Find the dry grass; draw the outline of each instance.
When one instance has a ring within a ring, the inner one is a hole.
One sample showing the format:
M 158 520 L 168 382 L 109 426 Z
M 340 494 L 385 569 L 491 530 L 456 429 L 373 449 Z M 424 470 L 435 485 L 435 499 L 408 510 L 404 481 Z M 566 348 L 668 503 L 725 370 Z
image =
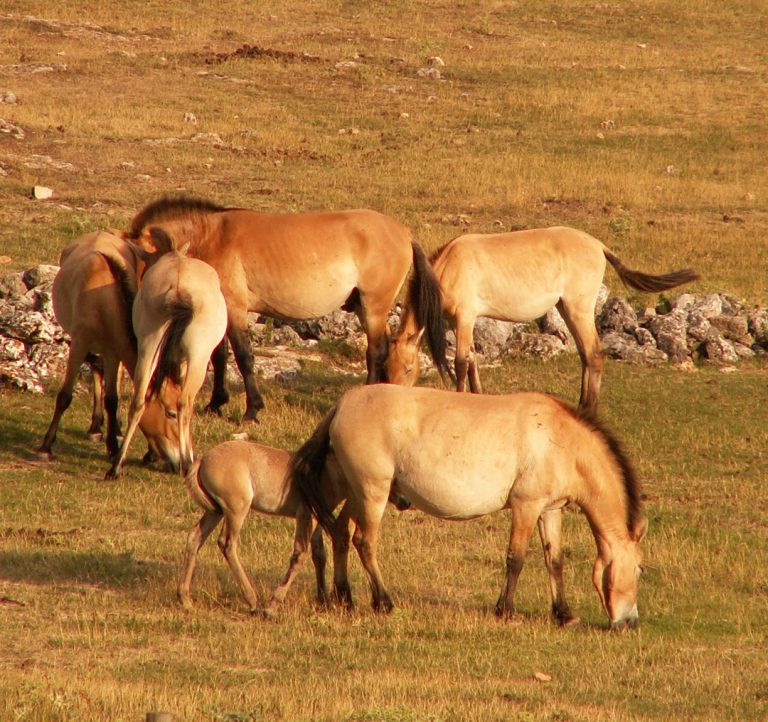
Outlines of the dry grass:
M 101 226 L 122 226 L 146 203 L 165 193 L 185 191 L 226 204 L 281 211 L 370 206 L 406 221 L 429 250 L 462 231 L 556 224 L 582 227 L 606 242 L 631 265 L 654 272 L 692 265 L 705 277 L 693 290 L 728 291 L 753 303 L 768 303 L 765 270 L 768 241 L 764 163 L 766 23 L 761 2 L 634 3 L 530 2 L 283 1 L 276 9 L 240 2 L 194 4 L 8 1 L 0 13 L 0 92 L 13 91 L 20 102 L 0 105 L 0 118 L 24 129 L 24 138 L 0 132 L 0 256 L 10 256 L 0 273 L 55 260 L 69 238 Z M 0 719 L 141 719 L 148 709 L 171 708 L 181 719 L 472 720 L 757 719 L 767 716 L 765 600 L 768 590 L 763 456 L 768 443 L 765 368 L 756 362 L 729 376 L 707 368 L 693 374 L 608 365 L 603 398 L 606 420 L 625 441 L 645 484 L 650 525 L 640 603 L 644 623 L 638 634 L 610 635 L 588 578 L 594 545 L 580 515 L 567 514 L 568 589 L 584 624 L 576 630 L 559 631 L 548 621 L 545 572 L 535 543 L 520 584 L 520 624 L 499 624 L 490 613 L 500 585 L 507 523 L 504 515 L 453 526 L 412 513 L 388 513 L 382 539 L 382 565 L 398 606 L 393 617 L 378 619 L 367 609 L 367 587 L 357 564 L 352 573 L 359 609 L 352 617 L 312 608 L 310 573 L 303 574 L 277 623 L 250 618 L 212 542 L 205 549 L 195 585 L 196 611 L 184 615 L 173 598 L 181 546 L 197 515 L 176 478 L 130 466 L 120 484 L 104 484 L 102 450 L 84 441 L 87 399 L 78 397 L 59 435 L 57 462 L 43 468 L 26 460 L 47 426 L 53 398 L 0 392 Z M 346 385 L 361 382 L 312 363 L 292 382 L 267 385 L 268 408 L 254 437 L 283 448 L 296 447 Z M 264 597 L 285 569 L 292 530 L 288 521 L 251 518 L 242 553 Z M 488 391 L 540 388 L 576 400 L 578 368 L 574 357 L 547 364 L 517 362 L 484 375 Z M 241 394 L 222 421 L 197 417 L 194 438 L 203 450 L 230 436 L 243 409 Z M 445 59 L 441 80 L 417 76 L 433 55 Z M 55 198 L 44 203 L 28 198 L 34 183 L 55 188 Z M 246 43 L 275 53 L 242 57 L 232 54 Z M 536 670 L 552 675 L 549 683 L 534 680 Z

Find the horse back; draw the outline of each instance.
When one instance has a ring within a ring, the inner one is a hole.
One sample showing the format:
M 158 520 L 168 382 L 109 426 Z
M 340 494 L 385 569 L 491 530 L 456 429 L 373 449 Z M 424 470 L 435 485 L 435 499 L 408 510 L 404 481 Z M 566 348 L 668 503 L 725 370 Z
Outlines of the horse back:
M 466 234 L 453 239 L 433 255 L 433 266 L 443 291 L 447 316 L 454 316 L 462 313 L 508 320 L 527 321 L 540 317 L 562 298 L 596 295 L 604 274 L 606 263 L 602 244 L 590 235 L 576 229 L 564 227 L 554 227 L 495 234 Z
M 105 232 L 97 232 L 81 237 L 65 248 L 61 255 L 61 267 L 54 281 L 52 291 L 54 311 L 58 321 L 71 337 L 77 337 L 93 354 L 115 354 L 123 361 L 130 360 L 134 352 L 129 331 L 131 303 L 136 290 L 135 259 L 125 241 Z

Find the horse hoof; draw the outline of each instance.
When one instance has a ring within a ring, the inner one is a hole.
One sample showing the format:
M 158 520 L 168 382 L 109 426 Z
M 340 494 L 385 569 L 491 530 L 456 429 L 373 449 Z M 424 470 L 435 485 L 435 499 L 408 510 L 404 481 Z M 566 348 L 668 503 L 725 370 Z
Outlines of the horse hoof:
M 277 616 L 277 612 L 275 608 L 269 606 L 260 610 L 256 609 L 251 609 L 252 613 L 256 614 L 260 614 L 265 620 L 274 620 Z
M 88 432 L 88 436 L 91 441 L 99 443 L 103 441 L 103 434 L 100 430 L 95 432 Z
M 576 626 L 580 623 L 580 618 L 576 616 L 572 615 L 557 618 L 557 624 L 562 628 L 566 628 Z
M 107 471 L 105 475 L 104 480 L 117 480 L 119 477 L 119 472 L 114 466 Z
M 215 406 L 209 403 L 204 409 L 204 412 L 215 416 L 222 417 L 222 412 L 220 406 Z
M 34 460 L 44 462 L 50 462 L 54 459 L 52 452 L 42 450 L 38 450 L 31 456 L 31 460 Z

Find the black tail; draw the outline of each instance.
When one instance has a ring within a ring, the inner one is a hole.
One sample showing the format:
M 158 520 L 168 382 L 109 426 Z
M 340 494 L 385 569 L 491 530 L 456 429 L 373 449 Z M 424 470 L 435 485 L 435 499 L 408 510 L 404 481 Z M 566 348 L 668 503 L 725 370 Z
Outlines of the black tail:
M 176 384 L 181 384 L 181 359 L 180 346 L 182 337 L 194 314 L 191 296 L 179 293 L 177 299 L 167 305 L 166 310 L 171 320 L 165 332 L 158 351 L 159 360 L 150 383 L 150 393 L 154 395 L 158 393 L 164 381 L 169 378 Z
M 699 279 L 700 275 L 689 269 L 680 270 L 660 275 L 653 275 L 630 269 L 623 264 L 621 260 L 605 248 L 604 255 L 614 268 L 623 282 L 633 288 L 641 291 L 652 292 L 667 290 Z
M 136 293 L 136 281 L 135 274 L 117 260 L 104 253 L 100 253 L 110 270 L 116 282 L 119 291 L 124 303 L 124 307 L 125 311 L 124 316 L 126 324 L 125 329 L 126 335 L 135 351 L 137 348 L 137 340 L 133 326 L 132 319 L 132 308 Z
M 438 372 L 444 382 L 446 375 L 454 381 L 454 375 L 446 357 L 446 345 L 445 326 L 443 318 L 442 294 L 438 280 L 421 246 L 417 242 L 412 242 L 414 271 L 409 284 L 406 303 L 413 312 L 418 328 L 424 329 L 427 345 Z
M 325 530 L 330 533 L 335 521 L 333 510 L 329 508 L 324 495 L 320 486 L 327 456 L 330 450 L 330 440 L 329 431 L 330 425 L 336 413 L 335 405 L 319 425 L 311 436 L 292 456 L 289 473 L 292 484 L 297 488 L 304 502 L 316 517 Z

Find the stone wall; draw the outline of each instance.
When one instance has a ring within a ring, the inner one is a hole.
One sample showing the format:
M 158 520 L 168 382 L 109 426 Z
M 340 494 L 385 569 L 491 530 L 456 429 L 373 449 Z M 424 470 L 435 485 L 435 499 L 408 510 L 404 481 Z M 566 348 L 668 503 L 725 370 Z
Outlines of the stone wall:
M 610 297 L 603 285 L 596 310 L 596 322 L 606 356 L 635 364 L 654 365 L 668 363 L 688 365 L 698 361 L 726 365 L 738 363 L 741 359 L 768 354 L 768 309 L 749 306 L 727 294 L 680 295 L 670 302 L 651 308 L 635 308 L 623 297 Z M 58 267 L 42 265 L 0 279 L 0 384 L 39 393 L 64 374 L 69 339 L 55 320 L 51 299 L 51 286 Z M 289 324 L 276 322 L 269 329 L 261 320 L 253 317 L 251 327 L 252 344 L 259 352 L 256 360 L 262 375 L 273 377 L 298 372 L 302 353 L 308 353 L 321 339 L 344 340 L 360 347 L 363 362 L 364 337 L 354 314 L 337 311 L 320 319 Z M 562 353 L 576 353 L 575 343 L 559 314 L 554 309 L 534 325 L 478 319 L 474 337 L 477 350 L 487 364 L 507 356 L 526 356 L 550 358 Z M 399 308 L 390 315 L 390 327 L 396 328 Z M 429 368 L 429 358 L 423 355 L 424 366 Z M 264 353 L 275 348 L 274 354 Z

